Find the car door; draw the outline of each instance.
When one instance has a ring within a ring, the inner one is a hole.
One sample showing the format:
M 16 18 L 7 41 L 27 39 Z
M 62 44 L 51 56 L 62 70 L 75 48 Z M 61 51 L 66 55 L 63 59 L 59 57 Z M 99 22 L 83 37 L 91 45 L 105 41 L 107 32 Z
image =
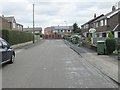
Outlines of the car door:
M 2 44 L 0 40 L 0 65 L 2 62 L 2 52 L 3 48 L 2 50 Z
M 5 62 L 11 59 L 12 52 L 10 48 L 8 48 L 8 44 L 5 40 L 1 40 L 2 46 L 2 61 Z

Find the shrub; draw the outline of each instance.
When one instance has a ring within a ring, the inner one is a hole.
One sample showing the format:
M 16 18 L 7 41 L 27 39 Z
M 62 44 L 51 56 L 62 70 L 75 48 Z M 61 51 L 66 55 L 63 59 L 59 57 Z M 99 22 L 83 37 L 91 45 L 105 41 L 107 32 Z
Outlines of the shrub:
M 112 54 L 113 52 L 114 50 L 115 52 L 116 46 L 116 41 L 113 37 L 113 39 L 108 38 L 106 41 L 106 46 L 108 54 Z
M 91 43 L 91 41 L 92 37 L 90 33 L 88 35 L 88 42 Z
M 112 38 L 113 40 L 114 36 L 111 31 L 110 33 L 109 31 L 108 36 L 111 40 Z

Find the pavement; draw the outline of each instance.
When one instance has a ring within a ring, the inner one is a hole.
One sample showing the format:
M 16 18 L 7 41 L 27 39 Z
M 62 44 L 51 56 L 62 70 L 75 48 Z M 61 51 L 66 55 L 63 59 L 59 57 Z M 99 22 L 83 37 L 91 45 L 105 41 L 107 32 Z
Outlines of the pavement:
M 113 80 L 118 83 L 120 83 L 118 76 L 119 76 L 118 70 L 119 66 L 120 65 L 118 65 L 120 61 L 118 59 L 117 61 L 117 56 L 113 56 L 109 55 L 111 56 L 105 55 L 98 55 L 96 54 L 98 53 L 93 50 L 83 47 L 78 47 L 78 46 L 67 41 L 65 41 L 66 44 L 75 51 L 82 57 L 85 58 L 86 62 L 87 61 L 96 68 L 98 69 L 104 74 Z
M 21 51 L 16 54 L 16 58 L 14 63 L 12 64 L 7 64 L 3 66 L 2 71 L 2 87 L 5 88 L 116 88 L 118 87 L 116 83 L 112 81 L 112 80 L 102 73 L 87 61 L 86 59 L 79 55 L 71 49 L 65 44 L 63 40 L 45 40 L 43 41 L 38 41 L 37 43 L 24 47 L 20 49 Z
M 10 46 L 14 49 L 16 49 L 21 48 L 25 46 L 27 46 L 33 44 L 33 41 L 28 41 L 28 42 L 17 44 Z M 36 42 L 40 40 L 35 40 L 35 42 Z

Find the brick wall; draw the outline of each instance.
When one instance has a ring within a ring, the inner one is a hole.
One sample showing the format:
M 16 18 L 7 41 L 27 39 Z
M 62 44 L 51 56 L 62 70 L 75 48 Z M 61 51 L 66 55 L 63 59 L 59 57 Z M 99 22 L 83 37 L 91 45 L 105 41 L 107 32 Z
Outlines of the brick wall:
M 12 26 L 10 22 L 9 22 L 5 19 L 1 17 L 0 18 L 0 29 L 12 29 Z
M 115 15 L 108 19 L 108 27 L 112 29 L 113 30 L 116 26 L 118 23 L 118 14 L 115 14 Z

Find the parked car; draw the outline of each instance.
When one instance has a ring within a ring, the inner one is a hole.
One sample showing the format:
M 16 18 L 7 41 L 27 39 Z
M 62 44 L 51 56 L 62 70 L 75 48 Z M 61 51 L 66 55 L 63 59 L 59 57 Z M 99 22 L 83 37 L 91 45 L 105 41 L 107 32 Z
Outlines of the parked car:
M 3 39 L 1 37 L 0 39 L 0 64 L 3 64 L 9 62 L 9 63 L 13 63 L 15 58 L 15 51 L 11 48 L 9 43 Z

